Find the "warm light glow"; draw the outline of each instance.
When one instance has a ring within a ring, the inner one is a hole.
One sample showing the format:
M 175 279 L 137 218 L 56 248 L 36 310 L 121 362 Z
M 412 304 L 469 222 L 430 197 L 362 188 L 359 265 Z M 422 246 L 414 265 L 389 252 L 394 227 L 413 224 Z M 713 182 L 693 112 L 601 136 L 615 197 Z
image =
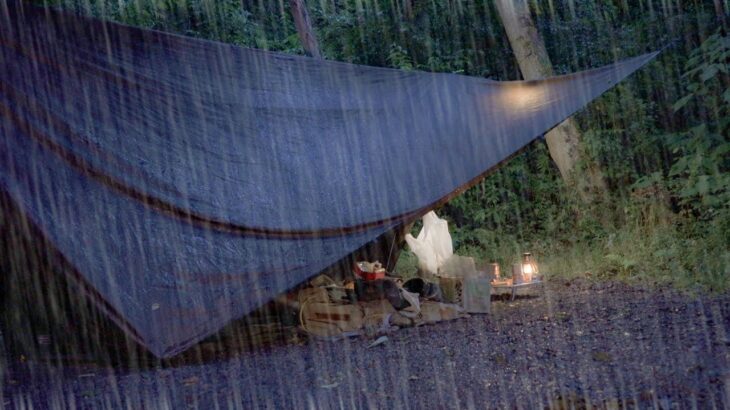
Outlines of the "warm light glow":
M 524 282 L 533 282 L 534 276 L 538 274 L 538 268 L 536 263 L 531 253 L 527 252 L 523 253 L 522 262 L 522 278 Z
M 514 109 L 537 108 L 548 103 L 546 88 L 540 85 L 534 85 L 525 84 L 521 85 L 513 85 L 505 87 L 504 94 L 504 99 L 507 106 Z
M 531 275 L 534 273 L 532 264 L 524 264 L 523 267 L 523 273 L 526 274 Z

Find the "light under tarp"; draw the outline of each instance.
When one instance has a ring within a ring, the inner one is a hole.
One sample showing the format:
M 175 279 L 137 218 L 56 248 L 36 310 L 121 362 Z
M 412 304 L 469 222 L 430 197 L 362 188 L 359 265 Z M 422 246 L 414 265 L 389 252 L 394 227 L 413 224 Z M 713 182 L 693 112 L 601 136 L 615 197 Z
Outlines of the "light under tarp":
M 653 58 L 650 53 L 598 69 L 532 82 L 500 82 L 458 75 L 403 71 L 310 59 L 150 31 L 0 0 L 0 188 L 72 269 L 74 280 L 128 333 L 160 358 L 172 356 L 325 268 L 395 226 L 418 217 L 534 140 Z

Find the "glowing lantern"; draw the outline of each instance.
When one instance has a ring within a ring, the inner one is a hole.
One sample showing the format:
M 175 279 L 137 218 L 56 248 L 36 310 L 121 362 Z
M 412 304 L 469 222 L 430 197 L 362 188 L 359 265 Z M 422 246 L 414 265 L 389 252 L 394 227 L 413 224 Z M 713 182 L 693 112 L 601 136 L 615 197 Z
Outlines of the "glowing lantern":
M 523 278 L 524 282 L 531 282 L 535 276 L 539 273 L 537 265 L 531 253 L 527 252 L 523 254 L 522 266 L 522 270 Z
M 513 265 L 513 284 L 521 284 L 533 282 L 533 281 L 539 273 L 537 265 L 532 256 L 531 253 L 523 253 L 522 262 Z

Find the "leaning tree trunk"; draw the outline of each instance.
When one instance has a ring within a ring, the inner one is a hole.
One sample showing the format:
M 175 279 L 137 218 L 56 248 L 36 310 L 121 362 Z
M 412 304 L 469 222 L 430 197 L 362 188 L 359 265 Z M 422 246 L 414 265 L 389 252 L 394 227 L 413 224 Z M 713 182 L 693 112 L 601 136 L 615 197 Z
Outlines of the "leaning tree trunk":
M 321 59 L 322 57 L 318 42 L 315 35 L 304 0 L 291 0 L 289 1 L 294 22 L 297 29 L 300 40 L 305 51 L 310 56 L 316 58 Z
M 496 0 L 496 5 L 512 48 L 523 76 L 525 80 L 535 80 L 545 78 L 554 75 L 551 63 L 544 44 L 531 17 L 527 0 Z M 598 199 L 604 195 L 607 188 L 601 172 L 596 163 L 587 163 L 585 172 L 580 174 L 576 171 L 581 155 L 581 135 L 573 121 L 568 119 L 546 134 L 546 141 L 551 156 L 558 168 L 564 181 L 572 186 L 576 186 L 583 200 L 588 201 Z

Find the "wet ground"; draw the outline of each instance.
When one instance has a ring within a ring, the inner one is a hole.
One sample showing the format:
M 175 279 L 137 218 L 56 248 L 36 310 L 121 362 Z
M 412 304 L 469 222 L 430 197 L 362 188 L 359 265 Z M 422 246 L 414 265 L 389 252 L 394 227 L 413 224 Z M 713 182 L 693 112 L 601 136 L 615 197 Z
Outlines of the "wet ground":
M 552 281 L 532 296 L 494 302 L 492 314 L 393 332 L 383 344 L 368 349 L 374 339 L 358 338 L 343 341 L 277 345 L 199 364 L 140 371 L 73 366 L 49 368 L 46 364 L 25 363 L 30 372 L 21 378 L 5 374 L 3 407 L 8 408 L 243 408 L 554 408 L 701 408 L 730 409 L 730 295 L 696 297 L 665 290 L 648 290 L 615 283 L 566 282 Z

